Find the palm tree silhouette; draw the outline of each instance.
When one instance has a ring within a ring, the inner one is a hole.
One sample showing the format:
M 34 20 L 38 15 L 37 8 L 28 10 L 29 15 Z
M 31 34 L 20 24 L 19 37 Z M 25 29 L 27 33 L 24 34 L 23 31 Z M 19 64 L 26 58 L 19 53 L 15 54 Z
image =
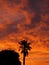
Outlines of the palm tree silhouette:
M 29 43 L 25 40 L 23 40 L 19 42 L 20 46 L 19 51 L 20 49 L 22 54 L 23 52 L 23 65 L 25 65 L 25 59 L 27 55 L 28 57 L 28 51 L 31 50 L 30 43 Z

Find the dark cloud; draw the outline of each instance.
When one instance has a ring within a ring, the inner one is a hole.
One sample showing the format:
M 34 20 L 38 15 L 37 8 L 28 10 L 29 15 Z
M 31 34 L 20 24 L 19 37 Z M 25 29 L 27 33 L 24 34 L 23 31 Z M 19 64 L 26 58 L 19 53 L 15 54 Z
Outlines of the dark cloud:
M 39 23 L 41 22 L 41 18 L 40 15 L 37 15 L 33 18 L 31 18 L 31 23 L 29 24 L 24 24 L 24 28 L 27 29 L 31 29 L 36 28 Z
M 9 13 L 5 11 L 7 10 L 2 9 L 4 10 L 1 9 L 0 14 L 1 15 L 0 20 L 0 39 L 9 35 L 10 34 L 14 33 L 18 33 L 18 29 L 17 25 L 23 23 L 23 19 L 24 21 L 26 17 L 21 13 L 20 12 L 16 13 L 15 14 L 15 15 L 10 14 L 12 13 L 7 14 Z M 13 13 L 14 13 L 14 12 L 13 11 Z M 1 25 L 2 25 L 2 26 L 1 27 Z
M 25 28 L 26 30 L 28 29 L 32 29 L 36 26 L 33 24 L 27 24 L 29 25 L 25 24 L 24 26 L 24 30 Z
M 41 27 L 41 30 L 44 31 L 49 31 L 49 27 Z
M 14 4 L 18 5 L 19 3 L 20 5 L 20 0 L 5 0 L 3 1 L 7 3 L 9 7 L 13 7 Z
M 0 39 L 1 39 L 9 35 L 10 34 L 14 33 L 18 33 L 17 23 L 16 23 L 12 22 L 14 23 L 8 24 L 6 25 L 6 29 L 3 29 L 2 32 L 0 28 Z
M 36 15 L 33 19 L 32 17 L 32 24 L 36 24 L 40 23 L 41 19 L 41 16 L 37 14 Z
M 1 28 L 0 31 L 0 39 L 1 39 L 9 35 L 10 34 L 15 33 L 15 34 L 19 32 L 19 30 L 17 26 L 19 24 L 21 24 L 24 17 L 25 16 L 19 15 L 20 16 L 16 18 L 12 18 L 12 22 L 8 24 L 5 23 L 7 22 L 5 22 L 1 24 L 6 24 L 5 27 L 6 28 Z M 11 18 L 11 17 L 10 16 L 10 18 Z M 0 23 L 1 23 L 1 22 L 0 21 Z
M 31 18 L 31 23 L 30 24 L 26 24 L 24 25 L 25 29 L 33 29 L 34 28 L 40 23 L 41 19 L 40 15 L 36 14 L 37 15 L 33 18 Z
M 7 31 L 6 29 L 7 33 L 10 33 L 8 34 L 15 32 L 13 33 L 17 33 L 18 32 L 17 23 L 14 23 L 7 25 Z
M 29 7 L 37 13 L 39 14 L 42 6 L 43 2 L 42 0 L 29 0 Z
M 44 22 L 46 23 L 45 24 L 49 27 L 49 20 L 48 20 Z
M 19 4 L 21 0 L 3 0 L 9 4 L 15 4 L 13 3 L 18 4 Z
M 2 31 L 0 31 L 0 40 L 4 38 L 7 34 L 8 33 L 4 30 Z

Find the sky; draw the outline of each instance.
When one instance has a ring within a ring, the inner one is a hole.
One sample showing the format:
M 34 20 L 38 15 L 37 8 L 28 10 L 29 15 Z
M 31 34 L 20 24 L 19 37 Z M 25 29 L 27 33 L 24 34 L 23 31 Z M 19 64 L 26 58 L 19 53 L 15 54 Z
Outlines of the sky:
M 32 47 L 31 51 L 29 53 L 28 57 L 26 59 L 26 65 L 28 64 L 33 65 L 49 65 L 49 0 L 0 0 L 0 50 L 9 49 L 10 49 L 14 50 L 20 53 L 18 50 L 19 48 L 19 44 L 17 43 L 21 40 L 25 39 L 29 42 L 31 43 L 31 47 Z M 22 55 L 20 54 L 20 59 L 22 63 Z

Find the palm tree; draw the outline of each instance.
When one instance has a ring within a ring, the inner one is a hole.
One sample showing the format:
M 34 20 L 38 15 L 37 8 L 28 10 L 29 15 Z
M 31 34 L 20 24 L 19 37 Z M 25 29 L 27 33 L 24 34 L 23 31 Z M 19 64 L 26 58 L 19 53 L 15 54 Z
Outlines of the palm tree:
M 28 51 L 31 50 L 30 43 L 29 43 L 25 40 L 23 40 L 19 42 L 20 46 L 20 47 L 19 51 L 20 49 L 22 54 L 23 52 L 23 65 L 25 65 L 25 59 L 27 55 L 28 57 Z

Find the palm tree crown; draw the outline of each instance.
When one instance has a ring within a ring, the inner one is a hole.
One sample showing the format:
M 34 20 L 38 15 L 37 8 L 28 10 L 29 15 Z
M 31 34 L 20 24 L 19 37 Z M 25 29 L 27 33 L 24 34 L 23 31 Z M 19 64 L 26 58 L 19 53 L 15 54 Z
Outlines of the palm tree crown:
M 22 42 L 21 40 L 19 44 L 21 45 L 20 48 L 21 49 L 22 49 L 21 53 L 24 53 L 26 57 L 28 55 L 28 51 L 31 50 L 30 43 L 29 44 L 26 40 L 22 40 Z

